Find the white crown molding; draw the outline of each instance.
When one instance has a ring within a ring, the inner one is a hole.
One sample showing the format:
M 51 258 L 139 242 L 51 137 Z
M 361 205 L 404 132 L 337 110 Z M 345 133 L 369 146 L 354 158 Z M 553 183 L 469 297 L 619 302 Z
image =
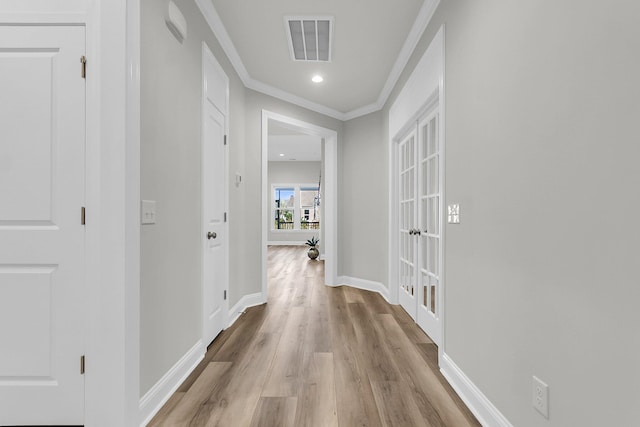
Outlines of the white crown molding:
M 398 56 L 377 101 L 345 113 L 301 97 L 254 79 L 250 76 L 227 31 L 211 0 L 194 0 L 218 40 L 244 85 L 248 88 L 339 120 L 344 121 L 351 120 L 382 109 L 386 102 L 411 56 L 419 40 L 436 10 L 441 0 L 425 0 Z
M 250 76 L 244 65 L 244 64 L 233 44 L 220 17 L 215 9 L 211 0 L 195 0 L 195 2 L 229 59 L 236 71 L 245 85 L 246 86 Z
M 328 116 L 343 121 L 347 120 L 346 114 L 326 106 L 306 99 L 277 88 L 249 77 L 244 83 L 247 88 L 272 96 L 299 106 Z
M 383 107 L 401 75 L 417 45 L 421 37 L 428 25 L 441 0 L 425 0 L 399 54 L 385 84 L 375 105 L 379 106 L 379 110 Z

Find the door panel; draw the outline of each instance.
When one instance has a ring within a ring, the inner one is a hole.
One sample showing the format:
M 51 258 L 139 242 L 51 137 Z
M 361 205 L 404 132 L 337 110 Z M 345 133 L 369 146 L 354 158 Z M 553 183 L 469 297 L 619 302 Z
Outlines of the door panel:
M 85 100 L 85 81 L 81 76 L 80 59 L 84 54 L 84 27 L 0 26 L 0 154 L 0 364 L 0 425 L 66 424 L 79 425 L 84 423 L 84 379 L 80 371 L 80 359 L 84 352 L 84 228 L 80 220 L 81 208 L 84 204 Z
M 439 309 L 441 262 L 441 229 L 439 209 L 441 208 L 440 156 L 438 134 L 438 121 L 439 117 L 437 110 L 418 123 L 419 134 L 422 138 L 419 167 L 419 172 L 421 176 L 420 203 L 421 209 L 418 215 L 421 232 L 418 237 L 420 242 L 420 268 L 421 284 L 418 289 L 420 302 L 417 312 L 417 322 L 435 343 L 439 345 L 441 338 L 441 330 Z
M 226 158 L 227 152 L 225 142 L 225 118 L 227 85 L 226 78 L 218 67 L 213 63 L 214 59 L 210 52 L 203 49 L 203 71 L 204 75 L 202 157 L 203 197 L 203 340 L 206 346 L 224 329 L 226 318 L 226 303 L 224 298 L 227 284 L 227 229 L 225 219 L 226 191 Z
M 205 231 L 204 262 L 204 296 L 206 344 L 208 345 L 223 328 L 223 309 L 225 253 L 224 241 L 227 237 L 224 225 L 224 181 L 225 177 L 224 162 L 225 153 L 224 142 L 224 116 L 213 105 L 209 104 L 205 112 L 205 134 L 203 150 L 204 165 L 203 170 L 205 195 L 204 200 L 204 227 Z
M 399 253 L 399 303 L 414 320 L 416 316 L 416 297 L 415 292 L 417 269 L 415 257 L 416 249 L 416 241 L 413 232 L 416 215 L 416 197 L 415 192 L 416 170 L 415 160 L 416 146 L 416 135 L 414 131 L 399 143 L 399 182 L 400 222 L 399 237 L 400 244 Z

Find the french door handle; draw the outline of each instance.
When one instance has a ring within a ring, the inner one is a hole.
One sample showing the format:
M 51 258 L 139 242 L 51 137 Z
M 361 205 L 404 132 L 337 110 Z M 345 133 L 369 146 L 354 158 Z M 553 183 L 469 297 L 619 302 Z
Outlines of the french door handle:
M 217 233 L 215 232 L 211 232 L 211 231 L 207 233 L 207 238 L 210 239 L 215 239 L 217 237 Z

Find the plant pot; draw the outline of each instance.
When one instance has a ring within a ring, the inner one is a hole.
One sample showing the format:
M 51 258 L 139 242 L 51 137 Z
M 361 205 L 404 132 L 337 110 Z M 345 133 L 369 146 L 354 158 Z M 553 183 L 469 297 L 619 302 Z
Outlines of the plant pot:
M 308 257 L 313 260 L 317 259 L 319 255 L 319 250 L 315 247 L 310 247 L 308 251 Z

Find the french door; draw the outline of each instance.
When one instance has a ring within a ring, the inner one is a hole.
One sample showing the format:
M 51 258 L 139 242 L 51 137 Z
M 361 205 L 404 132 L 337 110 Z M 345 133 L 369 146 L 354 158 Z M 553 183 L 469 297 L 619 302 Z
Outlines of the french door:
M 442 237 L 441 210 L 442 185 L 440 175 L 442 157 L 439 137 L 439 115 L 436 109 L 416 122 L 415 128 L 398 143 L 397 160 L 398 181 L 399 251 L 399 301 L 402 306 L 435 343 L 439 345 L 441 338 L 440 310 Z

